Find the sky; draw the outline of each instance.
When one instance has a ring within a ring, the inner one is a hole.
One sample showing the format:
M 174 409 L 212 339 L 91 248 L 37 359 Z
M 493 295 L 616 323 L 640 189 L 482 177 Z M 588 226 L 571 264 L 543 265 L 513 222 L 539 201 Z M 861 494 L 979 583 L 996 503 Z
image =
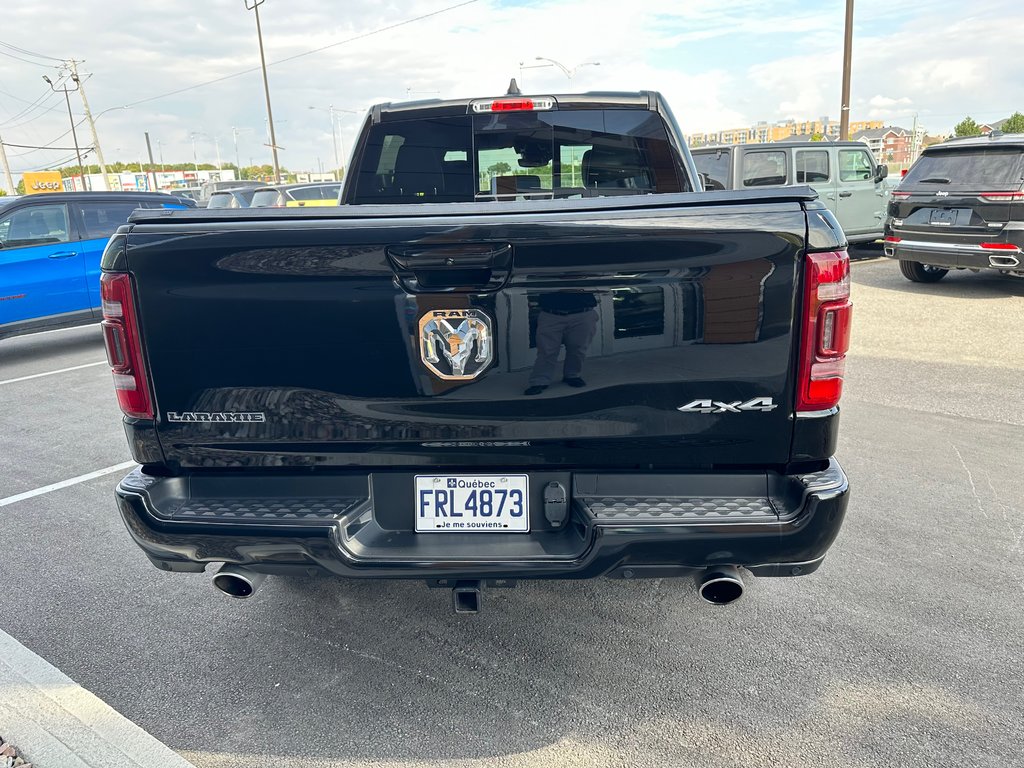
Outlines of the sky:
M 514 76 L 524 92 L 538 95 L 601 90 L 659 90 L 666 96 L 684 133 L 697 133 L 785 119 L 839 118 L 845 0 L 436 0 L 265 0 L 260 8 L 280 162 L 292 171 L 331 169 L 335 156 L 330 105 L 339 134 L 338 151 L 343 166 L 367 107 L 379 102 L 502 95 Z M 218 147 L 223 162 L 270 163 L 255 18 L 243 0 L 179 0 L 171 4 L 118 0 L 5 0 L 0 15 L 0 137 L 8 145 L 8 157 L 15 173 L 75 163 L 64 96 L 50 91 L 42 76 L 56 80 L 61 59 L 77 58 L 106 162 L 146 159 L 145 132 L 149 132 L 156 162 L 192 162 L 216 163 Z M 1017 0 L 931 0 L 927 3 L 855 0 L 851 120 L 875 119 L 910 128 L 915 116 L 930 133 L 947 133 L 966 114 L 983 123 L 1024 110 L 1024 4 Z M 70 94 L 76 122 L 84 116 L 78 94 Z M 92 145 L 86 124 L 78 130 L 81 145 Z M 558 60 L 571 76 L 537 57 Z

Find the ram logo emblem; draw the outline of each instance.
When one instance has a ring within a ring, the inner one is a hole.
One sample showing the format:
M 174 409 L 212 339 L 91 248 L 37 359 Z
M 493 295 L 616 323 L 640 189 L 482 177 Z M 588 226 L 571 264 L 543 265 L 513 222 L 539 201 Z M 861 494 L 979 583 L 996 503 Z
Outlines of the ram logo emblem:
M 477 378 L 493 360 L 492 327 L 490 318 L 480 310 L 472 309 L 447 310 L 432 310 L 419 319 L 419 343 L 421 360 L 428 369 L 442 380 L 469 380 Z
M 770 412 L 778 407 L 771 397 L 757 397 L 746 401 L 718 401 L 710 399 L 698 399 L 677 408 L 680 412 L 689 413 L 715 414 L 726 413 L 739 413 L 752 411 L 759 412 Z

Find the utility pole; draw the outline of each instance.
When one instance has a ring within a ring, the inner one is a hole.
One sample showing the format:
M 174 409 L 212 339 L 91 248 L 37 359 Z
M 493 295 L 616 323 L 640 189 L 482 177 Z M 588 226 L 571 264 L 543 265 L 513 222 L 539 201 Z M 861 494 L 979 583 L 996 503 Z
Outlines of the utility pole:
M 153 189 L 157 189 L 155 166 L 149 133 L 147 130 L 145 133 L 146 144 L 150 167 L 154 168 L 153 173 Z
M 845 32 L 842 83 L 842 100 L 840 126 L 840 141 L 849 141 L 850 105 L 852 50 L 854 0 L 846 0 Z
M 261 64 L 266 101 L 267 115 L 274 169 L 275 183 L 281 183 L 280 167 L 278 157 L 278 149 L 274 126 L 263 42 L 259 12 L 258 8 L 266 0 L 244 0 L 245 8 L 254 11 L 255 15 L 258 37 Z
M 90 127 L 93 147 L 95 151 L 102 178 L 101 189 L 105 191 L 108 190 L 107 170 L 99 141 L 94 119 L 93 118 L 86 95 L 83 82 L 79 77 L 77 70 L 77 63 L 83 63 L 72 59 L 65 63 L 70 68 L 72 80 L 78 83 L 78 88 L 81 98 L 85 115 Z
M 337 177 L 340 173 L 341 169 L 340 158 L 338 153 L 337 132 L 337 128 L 334 105 L 329 105 L 329 109 L 331 121 L 333 146 L 335 161 L 335 176 Z M 321 168 L 321 175 L 322 173 L 322 166 Z
M 83 184 L 87 191 L 89 186 L 86 180 L 86 176 L 78 143 L 76 129 L 70 103 L 69 93 L 75 90 L 79 90 L 81 85 L 76 75 L 72 78 L 76 83 L 76 89 L 69 89 L 65 87 L 58 89 L 47 75 L 43 75 L 43 79 L 51 88 L 55 92 L 61 92 L 65 95 L 72 135 L 79 167 L 79 171 L 82 176 Z
M 913 124 L 911 142 L 911 148 L 909 162 L 912 165 L 916 159 L 918 148 L 917 128 L 918 124 L 918 113 L 914 112 Z
M 217 166 L 219 171 L 222 170 L 222 164 L 220 151 L 219 144 L 219 135 L 214 137 L 215 148 L 217 160 Z
M 2 161 L 5 174 L 6 186 L 6 190 L 9 195 L 13 195 L 16 194 L 16 189 L 3 142 L 0 136 L 0 161 Z

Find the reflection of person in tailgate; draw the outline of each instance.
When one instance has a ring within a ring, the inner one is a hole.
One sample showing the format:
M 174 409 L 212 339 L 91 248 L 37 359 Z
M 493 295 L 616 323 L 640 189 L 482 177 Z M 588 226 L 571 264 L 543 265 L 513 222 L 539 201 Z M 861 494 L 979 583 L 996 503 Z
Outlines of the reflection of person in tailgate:
M 596 297 L 592 294 L 581 292 L 560 292 L 543 294 L 538 299 L 540 311 L 537 321 L 536 336 L 537 358 L 529 379 L 525 395 L 535 395 L 541 393 L 551 384 L 561 347 L 565 345 L 566 353 L 563 368 L 563 381 L 571 387 L 584 387 L 586 383 L 581 375 L 586 352 L 595 334 L 598 318 Z

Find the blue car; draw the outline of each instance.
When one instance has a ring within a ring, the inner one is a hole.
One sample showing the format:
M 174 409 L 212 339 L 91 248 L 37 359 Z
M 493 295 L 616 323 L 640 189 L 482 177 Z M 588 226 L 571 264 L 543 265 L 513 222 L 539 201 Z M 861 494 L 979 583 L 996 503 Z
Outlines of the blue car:
M 99 293 L 100 258 L 110 236 L 138 208 L 170 208 L 179 209 L 195 207 L 195 201 L 160 193 L 106 192 L 79 192 L 31 195 L 15 198 L 0 197 L 0 339 L 38 331 L 87 324 L 101 320 L 101 303 Z

